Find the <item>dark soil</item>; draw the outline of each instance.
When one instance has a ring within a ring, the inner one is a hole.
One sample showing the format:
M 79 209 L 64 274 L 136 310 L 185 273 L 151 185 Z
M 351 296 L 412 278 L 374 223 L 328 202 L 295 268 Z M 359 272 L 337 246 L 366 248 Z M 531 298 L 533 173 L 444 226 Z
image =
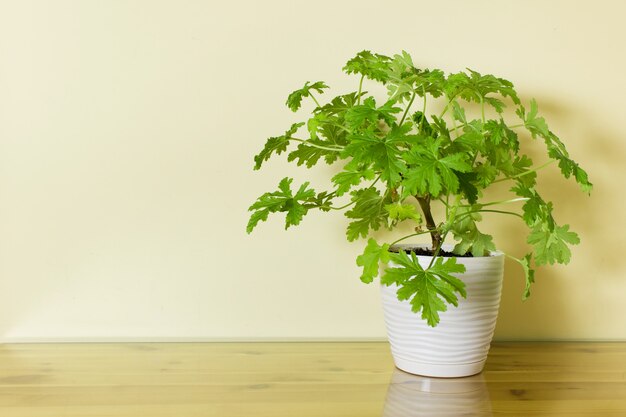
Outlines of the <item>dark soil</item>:
M 403 250 L 407 253 L 413 252 L 417 255 L 424 256 L 433 256 L 434 254 L 431 249 L 419 248 L 407 248 Z M 458 255 L 441 249 L 438 256 L 445 257 L 460 257 L 458 258 L 467 257 L 473 257 L 471 251 L 463 255 Z M 397 250 L 393 251 L 391 252 L 397 252 Z

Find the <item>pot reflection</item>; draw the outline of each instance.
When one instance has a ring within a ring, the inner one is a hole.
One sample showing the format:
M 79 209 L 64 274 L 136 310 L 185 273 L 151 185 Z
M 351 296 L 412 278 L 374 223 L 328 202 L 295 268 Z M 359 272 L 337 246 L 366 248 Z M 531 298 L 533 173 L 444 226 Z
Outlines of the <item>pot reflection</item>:
M 384 406 L 383 417 L 447 417 L 474 416 L 487 417 L 492 416 L 489 394 L 482 374 L 461 378 L 432 378 L 413 375 L 395 369 L 390 382 Z

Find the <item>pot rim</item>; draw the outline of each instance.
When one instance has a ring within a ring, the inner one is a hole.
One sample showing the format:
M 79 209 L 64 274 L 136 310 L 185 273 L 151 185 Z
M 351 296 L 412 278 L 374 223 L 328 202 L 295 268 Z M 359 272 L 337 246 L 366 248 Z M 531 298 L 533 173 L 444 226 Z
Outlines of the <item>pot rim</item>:
M 432 245 L 423 243 L 398 243 L 400 244 L 395 244 L 390 247 L 388 251 L 392 252 L 396 249 L 418 248 L 423 249 L 430 249 Z M 455 258 L 459 260 L 468 261 L 500 257 L 505 256 L 503 252 L 497 250 L 495 251 L 491 251 L 488 256 L 472 257 L 458 257 L 456 256 L 448 258 Z M 446 252 L 451 252 L 455 245 L 443 243 L 442 247 Z M 430 259 L 433 257 L 430 255 L 415 255 L 419 258 L 425 258 Z

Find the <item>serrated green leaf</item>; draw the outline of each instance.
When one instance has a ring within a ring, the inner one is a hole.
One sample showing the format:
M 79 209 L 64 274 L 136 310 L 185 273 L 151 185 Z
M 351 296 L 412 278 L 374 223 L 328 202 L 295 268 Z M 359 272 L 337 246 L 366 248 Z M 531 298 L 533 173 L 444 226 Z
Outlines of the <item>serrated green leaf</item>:
M 546 137 L 550 136 L 550 131 L 548 125 L 543 117 L 538 117 L 538 106 L 536 100 L 532 99 L 530 103 L 530 109 L 528 113 L 523 118 L 525 126 L 530 132 L 533 137 Z M 523 106 L 520 105 L 521 112 L 523 114 L 525 110 Z
M 492 240 L 492 236 L 483 233 L 479 231 L 476 223 L 481 220 L 481 216 L 478 212 L 482 206 L 480 205 L 459 207 L 456 214 L 456 220 L 451 229 L 455 240 L 460 241 L 454 247 L 453 252 L 458 255 L 463 255 L 470 253 L 476 257 L 487 256 L 491 251 L 495 251 L 496 247 Z
M 303 87 L 290 93 L 286 101 L 286 105 L 294 112 L 295 112 L 301 107 L 301 103 L 303 98 L 311 96 L 311 91 L 313 90 L 319 93 L 323 93 L 323 90 L 329 88 L 323 81 L 318 81 L 311 84 L 308 80 Z
M 254 157 L 255 164 L 254 169 L 256 170 L 260 169 L 264 161 L 266 161 L 275 153 L 280 154 L 286 150 L 291 136 L 305 123 L 294 123 L 285 133 L 284 135 L 276 137 L 272 137 L 268 139 L 262 151 Z
M 385 209 L 389 215 L 389 219 L 392 220 L 393 225 L 405 220 L 412 220 L 418 223 L 422 223 L 422 217 L 418 211 L 416 207 L 410 204 L 402 204 L 398 202 L 394 203 L 385 205 Z
M 263 194 L 250 206 L 248 210 L 253 212 L 247 226 L 247 233 L 251 233 L 260 221 L 265 221 L 269 213 L 282 212 L 286 213 L 285 229 L 300 223 L 304 215 L 307 213 L 308 209 L 303 203 L 315 198 L 315 190 L 308 188 L 309 182 L 305 182 L 300 187 L 294 196 L 291 189 L 292 178 L 285 177 L 280 182 L 278 186 L 278 191 Z
M 356 261 L 357 265 L 363 267 L 363 272 L 360 278 L 363 283 L 371 283 L 375 277 L 377 277 L 379 273 L 379 265 L 381 262 L 386 263 L 389 261 L 389 244 L 385 243 L 379 246 L 375 239 L 370 238 L 366 247 L 364 250 L 363 254 L 358 256 Z
M 465 111 L 458 103 L 458 102 L 454 100 L 451 102 L 453 111 L 452 110 L 453 118 L 458 121 L 459 121 L 464 124 L 468 123 L 467 122 Z
M 289 153 L 287 160 L 290 162 L 296 160 L 298 166 L 305 164 L 307 168 L 310 168 L 316 164 L 323 156 L 327 164 L 331 164 L 337 159 L 340 153 L 340 149 L 333 150 L 332 145 L 334 144 L 320 140 L 310 139 L 305 142 L 301 142 L 296 149 Z
M 524 293 L 522 299 L 525 300 L 530 296 L 530 288 L 534 281 L 534 276 L 535 272 L 533 268 L 532 270 L 531 263 L 532 253 L 529 253 L 522 259 L 517 260 L 521 265 L 524 271 L 525 277 L 525 288 Z
M 516 181 L 526 188 L 533 188 L 536 184 L 537 173 L 531 169 L 533 164 L 532 160 L 525 155 L 520 156 L 516 157 L 511 166 L 511 171 L 506 173 L 507 176 L 516 178 Z
M 468 68 L 469 75 L 464 72 L 449 75 L 445 86 L 445 90 L 448 97 L 454 97 L 458 96 L 468 101 L 480 102 L 483 101 L 495 107 L 497 111 L 500 110 L 501 104 L 487 97 L 489 94 L 498 93 L 505 97 L 510 97 L 514 103 L 518 104 L 519 100 L 511 82 L 494 76 L 489 74 L 483 75 Z
M 396 126 L 385 137 L 379 137 L 370 131 L 364 132 L 361 134 L 350 136 L 351 142 L 345 149 L 343 156 L 352 155 L 352 161 L 348 164 L 351 169 L 360 166 L 371 166 L 376 171 L 380 171 L 382 180 L 388 183 L 389 186 L 393 186 L 399 183 L 403 174 L 407 169 L 401 154 L 401 147 L 405 141 L 415 140 L 410 136 L 406 136 L 402 134 L 407 128 Z
M 478 189 L 476 185 L 477 181 L 476 182 L 477 177 L 476 173 L 471 172 L 465 173 L 457 172 L 457 177 L 459 181 L 459 190 L 465 199 L 471 204 L 476 203 L 478 198 Z
M 538 117 L 538 109 L 537 102 L 533 99 L 530 104 L 530 109 L 527 114 L 524 106 L 520 105 L 516 112 L 524 122 L 525 126 L 529 131 L 534 139 L 538 136 L 543 138 L 550 157 L 558 162 L 558 165 L 564 177 L 568 178 L 573 175 L 583 192 L 589 193 L 592 189 L 593 185 L 589 180 L 588 175 L 575 161 L 570 158 L 565 146 L 559 138 L 554 133 L 550 131 L 543 117 Z
M 419 134 L 425 137 L 433 137 L 433 130 L 430 125 L 427 118 L 422 111 L 416 111 L 411 118 L 415 124 L 418 130 Z
M 523 219 L 528 226 L 533 226 L 539 223 L 545 224 L 550 230 L 553 226 L 554 222 L 552 215 L 552 204 L 544 200 L 533 187 L 527 186 L 525 182 L 518 180 L 517 184 L 510 190 L 519 196 L 528 199 L 522 207 L 523 213 Z
M 569 263 L 571 256 L 571 252 L 568 245 L 578 244 L 581 241 L 576 233 L 569 231 L 569 225 L 559 226 L 555 225 L 551 230 L 545 223 L 537 223 L 533 228 L 531 233 L 526 241 L 534 247 L 535 261 L 537 265 L 560 263 L 565 264 Z
M 378 230 L 380 226 L 386 224 L 388 215 L 384 207 L 389 201 L 388 196 L 381 196 L 378 190 L 372 187 L 358 190 L 352 192 L 352 200 L 356 202 L 353 208 L 345 213 L 346 217 L 354 220 L 348 225 L 347 234 L 347 239 L 352 242 L 360 237 L 367 237 L 370 230 Z
M 373 97 L 369 97 L 364 100 L 363 104 L 353 106 L 346 111 L 344 116 L 347 127 L 352 130 L 366 129 L 371 125 L 375 125 L 379 120 L 383 120 L 390 126 L 395 123 L 395 117 L 394 115 L 402 111 L 401 108 L 393 106 L 395 103 L 391 101 L 386 102 L 382 107 L 377 107 L 375 99 Z
M 381 282 L 386 285 L 395 284 L 399 287 L 397 295 L 400 300 L 410 300 L 413 312 L 417 313 L 421 312 L 421 316 L 430 326 L 435 327 L 440 321 L 439 313 L 447 310 L 446 303 L 458 306 L 458 299 L 455 292 L 466 298 L 465 284 L 452 274 L 459 274 L 465 272 L 465 266 L 456 262 L 456 258 L 449 258 L 444 262 L 440 256 L 429 269 L 424 269 L 413 252 L 410 257 L 403 251 L 390 254 L 390 260 L 399 266 L 386 269 L 384 274 L 381 278 Z
M 434 197 L 438 196 L 444 191 L 451 193 L 456 193 L 459 188 L 459 181 L 455 171 L 462 172 L 469 172 L 472 166 L 466 161 L 467 157 L 467 153 L 456 153 L 443 156 L 440 155 L 440 148 L 441 140 L 436 140 L 428 139 L 424 146 L 416 146 L 402 156 L 411 166 L 404 175 L 404 179 L 402 183 L 404 187 L 403 197 L 419 194 L 420 195 L 430 194 Z
M 336 191 L 336 196 L 342 196 L 353 187 L 359 185 L 364 180 L 370 180 L 374 179 L 374 171 L 370 168 L 365 168 L 361 167 L 361 169 L 355 170 L 346 169 L 332 177 L 332 182 L 337 186 Z
M 247 224 L 246 231 L 249 235 L 250 234 L 260 221 L 266 221 L 271 210 L 267 209 L 262 209 L 253 212 Z
M 498 99 L 494 97 L 484 97 L 485 103 L 486 103 L 495 109 L 497 113 L 503 113 L 503 112 L 506 107 L 506 106 L 503 101 Z
M 419 223 L 421 222 L 421 216 L 416 207 L 409 204 L 394 203 L 385 205 L 385 208 L 387 211 L 390 219 L 398 222 L 404 220 L 411 219 Z
M 389 64 L 390 58 L 386 56 L 378 54 L 374 54 L 369 51 L 365 50 L 360 52 L 353 58 L 347 62 L 343 69 L 348 74 L 352 74 L 357 73 L 362 75 L 369 79 L 379 81 L 384 83 L 388 80 Z
M 450 151 L 459 152 L 466 152 L 474 154 L 479 153 L 484 154 L 486 142 L 484 137 L 482 133 L 474 130 L 468 126 L 464 128 L 463 133 L 456 138 L 452 143 L 450 147 Z
M 482 233 L 476 228 L 471 228 L 464 233 L 455 234 L 455 238 L 461 238 L 460 242 L 456 244 L 453 250 L 454 254 L 464 255 L 469 252 L 475 257 L 487 256 L 491 251 L 495 251 L 496 249 L 492 236 Z

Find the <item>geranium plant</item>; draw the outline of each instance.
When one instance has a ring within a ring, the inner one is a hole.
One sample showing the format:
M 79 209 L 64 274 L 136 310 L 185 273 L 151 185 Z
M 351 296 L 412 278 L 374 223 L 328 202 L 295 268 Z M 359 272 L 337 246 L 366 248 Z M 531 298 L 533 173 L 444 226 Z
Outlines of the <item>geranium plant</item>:
M 551 162 L 556 162 L 565 178 L 573 177 L 584 192 L 590 192 L 592 186 L 585 171 L 571 159 L 563 143 L 548 127 L 544 118 L 539 116 L 537 103 L 532 99 L 528 106 L 523 105 L 512 83 L 504 79 L 470 70 L 447 75 L 442 71 L 416 68 L 407 52 L 390 57 L 363 50 L 348 61 L 342 70 L 358 76 L 358 89 L 322 102 L 321 95 L 329 88 L 323 81 L 309 82 L 289 95 L 286 104 L 294 113 L 300 109 L 303 99 L 311 100 L 315 107 L 305 121 L 293 124 L 283 135 L 269 138 L 261 152 L 254 157 L 256 171 L 273 155 L 287 153 L 287 160 L 311 168 L 319 163 L 334 164 L 341 168 L 332 178 L 330 190 L 314 191 L 308 182 L 293 187 L 292 178 L 281 179 L 277 190 L 261 195 L 249 208 L 252 213 L 246 229 L 248 234 L 271 213 L 282 212 L 286 214 L 285 228 L 298 225 L 309 210 L 343 211 L 348 220 L 346 235 L 349 241 L 370 237 L 356 264 L 364 268 L 360 279 L 368 284 L 376 277 L 382 263 L 381 283 L 398 285 L 398 299 L 411 301 L 413 312 L 419 313 L 433 327 L 439 322 L 439 312 L 447 310 L 447 304 L 458 305 L 458 295 L 465 297 L 464 283 L 459 277 L 465 269 L 453 256 L 488 256 L 496 247 L 491 236 L 480 231 L 479 224 L 484 214 L 506 214 L 519 217 L 529 228 L 527 240 L 534 250 L 522 257 L 509 256 L 520 264 L 526 275 L 524 298 L 529 296 L 535 265 L 569 263 L 571 253 L 568 246 L 579 242 L 578 236 L 565 225 L 558 225 L 553 216 L 553 205 L 540 196 L 536 189 L 537 173 Z M 396 250 L 394 244 L 422 234 L 430 234 L 432 262 L 426 267 L 420 266 L 414 251 Z M 537 166 L 520 149 L 520 138 L 543 138 L 550 162 Z M 414 232 L 382 244 L 369 236 L 381 228 L 393 230 L 402 222 L 414 222 Z M 499 182 L 509 182 L 511 198 L 501 201 L 484 201 L 484 190 Z M 384 85 L 389 93 L 384 102 L 364 90 L 366 80 Z M 451 254 L 443 253 L 442 244 L 450 236 L 457 242 Z M 446 216 L 436 220 L 432 208 L 438 203 Z

